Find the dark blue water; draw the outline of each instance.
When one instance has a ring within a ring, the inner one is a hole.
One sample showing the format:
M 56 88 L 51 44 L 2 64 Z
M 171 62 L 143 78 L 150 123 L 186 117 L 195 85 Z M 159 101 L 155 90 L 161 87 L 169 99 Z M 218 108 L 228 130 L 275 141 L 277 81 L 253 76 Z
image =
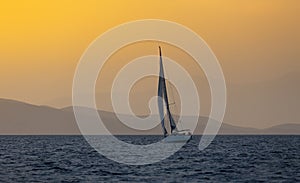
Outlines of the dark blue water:
M 195 137 L 178 152 L 169 158 L 161 162 L 155 164 L 140 166 L 132 166 L 115 163 L 98 154 L 94 149 L 89 146 L 81 136 L 0 136 L 0 182 L 59 182 L 63 181 L 70 182 L 138 182 L 226 182 L 252 182 L 256 181 L 277 182 L 300 182 L 300 136 L 217 136 L 211 145 L 203 151 L 199 151 L 197 146 L 200 137 Z M 122 136 L 118 138 L 128 141 L 137 143 L 141 142 L 154 141 L 161 137 L 155 136 Z

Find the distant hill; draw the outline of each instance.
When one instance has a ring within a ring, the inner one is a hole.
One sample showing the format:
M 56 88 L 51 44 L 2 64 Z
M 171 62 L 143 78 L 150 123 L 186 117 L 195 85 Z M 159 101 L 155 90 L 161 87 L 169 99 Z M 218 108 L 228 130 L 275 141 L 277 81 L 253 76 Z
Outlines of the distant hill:
M 0 134 L 75 134 L 79 133 L 79 130 L 74 120 L 75 120 L 74 116 L 70 113 L 66 112 L 62 110 L 49 107 L 45 106 L 38 106 L 16 101 L 4 99 L 0 99 Z
M 58 109 L 46 106 L 39 106 L 8 99 L 0 99 L 0 135 L 10 135 L 14 134 L 19 135 L 47 135 L 45 134 L 53 135 L 64 134 L 68 135 L 75 134 L 81 134 L 76 123 L 72 107 Z M 300 135 L 300 124 L 284 124 L 265 129 L 247 128 L 235 126 L 223 123 L 219 132 L 219 134 L 288 134 L 296 134 Z M 148 131 L 141 131 L 132 129 L 126 126 L 118 120 L 114 113 L 103 111 L 99 111 L 99 114 L 109 130 L 114 134 L 133 134 L 137 135 L 148 134 L 161 134 L 161 129 L 159 125 Z M 197 134 L 201 134 L 205 128 L 208 118 L 206 117 L 199 117 L 199 122 L 195 132 Z

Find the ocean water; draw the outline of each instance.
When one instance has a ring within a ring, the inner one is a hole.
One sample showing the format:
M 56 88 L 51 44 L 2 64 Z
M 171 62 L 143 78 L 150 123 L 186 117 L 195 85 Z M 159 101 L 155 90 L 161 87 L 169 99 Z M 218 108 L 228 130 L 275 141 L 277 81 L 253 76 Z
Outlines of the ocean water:
M 134 166 L 119 164 L 108 159 L 99 154 L 80 136 L 0 136 L 0 181 L 3 182 L 255 182 L 259 181 L 266 182 L 300 182 L 300 136 L 217 136 L 210 146 L 203 151 L 199 151 L 197 146 L 199 142 L 200 136 L 196 136 L 179 151 L 167 159 L 155 164 Z M 153 142 L 159 140 L 161 136 L 117 136 L 122 140 L 136 144 Z

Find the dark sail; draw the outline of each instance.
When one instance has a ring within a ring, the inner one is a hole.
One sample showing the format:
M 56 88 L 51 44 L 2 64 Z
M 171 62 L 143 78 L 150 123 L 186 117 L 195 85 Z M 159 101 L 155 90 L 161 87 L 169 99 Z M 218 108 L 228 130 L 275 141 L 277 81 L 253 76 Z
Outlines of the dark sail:
M 171 134 L 176 128 L 176 125 L 170 111 L 168 98 L 166 84 L 164 75 L 164 71 L 163 67 L 162 58 L 161 48 L 159 46 L 160 62 L 160 72 L 158 90 L 158 96 L 163 98 L 166 104 L 167 114 L 169 118 L 171 130 Z M 165 136 L 167 133 L 164 122 L 164 114 L 163 101 L 159 99 L 158 104 L 161 121 L 162 126 L 164 133 Z
M 168 135 L 167 131 L 165 127 L 164 118 L 164 111 L 163 100 L 161 100 L 163 97 L 163 80 L 164 82 L 163 74 L 164 76 L 162 65 L 160 64 L 159 82 L 158 87 L 158 97 L 159 95 L 158 102 L 158 106 L 159 112 L 161 123 L 162 129 L 165 137 L 166 136 Z M 159 62 L 161 63 L 163 62 Z

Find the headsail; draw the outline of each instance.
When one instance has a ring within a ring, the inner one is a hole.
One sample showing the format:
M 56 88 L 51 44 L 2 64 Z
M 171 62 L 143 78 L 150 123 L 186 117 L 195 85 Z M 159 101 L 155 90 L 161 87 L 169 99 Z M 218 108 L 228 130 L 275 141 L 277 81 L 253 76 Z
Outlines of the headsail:
M 160 71 L 158 89 L 158 96 L 164 99 L 164 100 L 166 104 L 167 114 L 169 118 L 171 130 L 171 134 L 176 128 L 176 125 L 170 111 L 168 98 L 166 84 L 164 75 L 164 71 L 163 67 L 162 58 L 161 47 L 159 47 L 160 61 Z M 165 127 L 164 120 L 164 113 L 163 100 L 158 99 L 158 105 L 160 116 L 162 128 L 165 136 L 167 135 L 167 131 Z

